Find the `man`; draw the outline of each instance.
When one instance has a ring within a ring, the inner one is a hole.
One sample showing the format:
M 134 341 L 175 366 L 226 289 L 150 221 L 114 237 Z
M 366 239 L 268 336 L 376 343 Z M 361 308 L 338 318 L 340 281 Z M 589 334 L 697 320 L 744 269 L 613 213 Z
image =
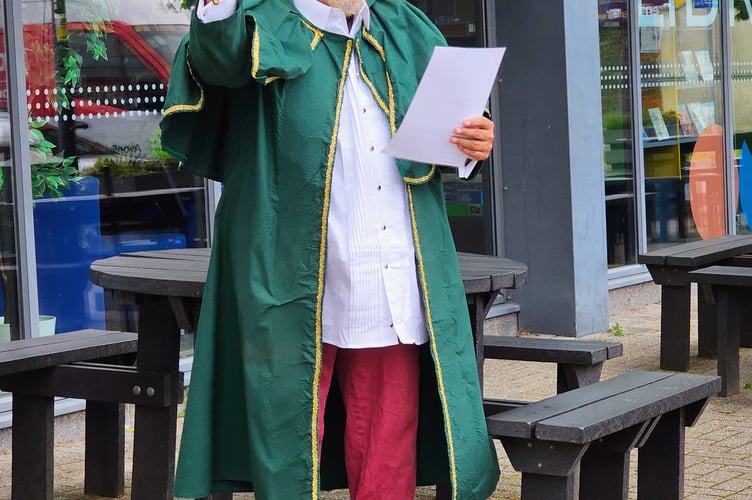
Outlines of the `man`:
M 349 486 L 353 499 L 413 499 L 416 484 L 451 484 L 456 499 L 487 499 L 499 478 L 495 450 L 486 432 L 464 292 L 445 211 L 438 167 L 393 158 L 380 152 L 401 122 L 434 47 L 446 41 L 419 10 L 402 0 L 246 0 L 201 0 L 188 35 L 174 61 L 163 123 L 163 147 L 184 162 L 184 169 L 224 182 L 198 332 L 191 386 L 176 478 L 176 495 L 196 498 L 213 492 L 254 490 L 260 499 L 318 498 L 321 489 Z M 471 160 L 486 160 L 493 140 L 493 122 L 473 117 L 446 135 Z

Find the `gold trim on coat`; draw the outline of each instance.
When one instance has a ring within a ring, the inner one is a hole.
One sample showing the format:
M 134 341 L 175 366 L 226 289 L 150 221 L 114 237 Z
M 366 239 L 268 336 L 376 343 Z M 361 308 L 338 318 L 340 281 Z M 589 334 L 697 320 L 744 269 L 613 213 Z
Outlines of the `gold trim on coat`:
M 407 185 L 409 208 L 419 277 L 423 299 L 432 355 L 434 360 L 437 381 L 443 413 L 449 455 L 450 477 L 452 489 L 452 499 L 456 500 L 457 490 L 457 480 L 456 463 L 453 439 L 452 425 L 449 416 L 449 412 L 442 371 L 436 340 L 432 317 L 430 301 L 424 265 L 413 200 L 412 185 Z
M 200 97 L 198 102 L 192 105 L 184 104 L 173 105 L 164 111 L 163 115 L 164 117 L 177 112 L 181 112 L 198 111 L 203 108 L 205 97 L 203 86 L 199 82 L 194 75 L 186 53 L 186 64 L 191 77 L 198 87 L 200 91 Z
M 301 22 L 310 30 L 314 33 L 314 37 L 311 42 L 310 49 L 314 51 L 318 44 L 324 36 L 324 33 L 303 19 L 301 18 Z
M 319 495 L 319 469 L 318 442 L 319 388 L 322 360 L 322 316 L 325 274 L 328 222 L 328 215 L 330 204 L 332 174 L 336 150 L 341 112 L 344 94 L 344 88 L 352 50 L 352 40 L 348 40 L 346 48 L 338 90 L 334 126 L 332 132 L 327 159 L 321 227 L 321 232 L 318 279 L 318 286 L 316 302 L 315 335 L 315 365 L 312 390 L 313 396 L 313 406 L 311 427 L 313 468 L 312 479 L 312 499 L 316 500 Z
M 361 74 L 364 78 L 364 81 L 372 87 L 372 91 L 378 102 L 389 118 L 390 130 L 393 137 L 396 133 L 396 111 L 394 93 L 390 75 L 387 68 L 385 51 L 376 38 L 365 30 L 363 26 L 362 33 L 363 39 L 370 43 L 379 54 L 384 64 L 385 72 L 385 77 L 388 95 L 388 105 L 383 103 L 383 100 L 380 99 L 375 90 L 368 80 L 362 68 L 362 61 L 361 64 Z
M 434 175 L 437 169 L 436 165 L 432 165 L 429 173 L 419 178 L 405 177 L 404 176 L 403 181 L 409 184 L 422 184 L 426 182 L 431 179 Z

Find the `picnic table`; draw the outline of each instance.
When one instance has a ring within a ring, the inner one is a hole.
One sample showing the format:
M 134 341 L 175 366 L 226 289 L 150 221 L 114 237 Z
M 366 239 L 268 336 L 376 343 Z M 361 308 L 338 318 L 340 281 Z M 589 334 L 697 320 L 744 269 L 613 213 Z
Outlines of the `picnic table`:
M 655 283 L 661 286 L 661 321 L 660 366 L 663 370 L 686 371 L 689 367 L 690 304 L 692 276 L 691 272 L 709 266 L 728 263 L 745 254 L 752 253 L 752 235 L 730 235 L 720 237 L 696 241 L 655 250 L 638 255 L 638 262 L 646 265 Z M 701 355 L 713 353 L 717 351 L 716 310 L 706 299 L 703 294 L 698 294 L 698 350 Z
M 210 249 L 177 249 L 171 250 L 136 252 L 98 260 L 92 263 L 90 276 L 93 283 L 105 289 L 107 300 L 115 300 L 121 303 L 138 305 L 139 309 L 137 331 L 139 335 L 137 361 L 140 370 L 178 375 L 180 329 L 195 332 L 209 261 Z M 174 401 L 168 407 L 149 407 L 136 405 L 133 457 L 132 498 L 172 499 L 174 477 L 178 402 Z M 483 322 L 490 307 L 502 289 L 522 287 L 527 281 L 527 267 L 523 264 L 500 257 L 460 253 L 459 259 L 476 345 L 479 373 L 482 377 L 483 349 Z

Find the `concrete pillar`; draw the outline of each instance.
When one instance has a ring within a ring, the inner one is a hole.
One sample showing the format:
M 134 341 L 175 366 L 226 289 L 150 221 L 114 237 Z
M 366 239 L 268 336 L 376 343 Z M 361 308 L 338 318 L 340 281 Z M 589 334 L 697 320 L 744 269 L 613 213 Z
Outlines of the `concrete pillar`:
M 500 100 L 496 108 L 501 152 L 503 239 L 506 256 L 529 265 L 529 281 L 525 288 L 513 291 L 512 300 L 521 304 L 520 327 L 530 331 L 570 336 L 580 336 L 606 330 L 608 326 L 608 299 L 600 77 L 597 0 L 547 0 L 543 2 L 521 2 L 517 0 L 497 0 L 496 5 L 496 33 L 498 45 L 508 47 L 501 71 Z

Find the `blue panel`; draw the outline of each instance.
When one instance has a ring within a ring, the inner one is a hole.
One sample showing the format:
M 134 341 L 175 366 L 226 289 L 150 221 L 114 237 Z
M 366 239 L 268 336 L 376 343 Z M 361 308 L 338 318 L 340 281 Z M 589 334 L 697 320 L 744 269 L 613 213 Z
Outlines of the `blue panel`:
M 91 284 L 89 278 L 89 267 L 92 261 L 100 257 L 102 250 L 101 245 L 99 207 L 99 180 L 93 177 L 83 177 L 79 183 L 73 184 L 62 199 L 43 198 L 34 201 L 34 217 L 40 314 L 56 315 L 56 332 L 63 332 L 85 328 L 104 328 L 103 302 L 101 289 Z
M 746 222 L 749 227 L 752 223 L 751 216 L 752 218 L 752 153 L 746 141 L 743 141 L 741 157 L 739 161 L 738 175 L 739 189 L 739 201 L 741 205 L 741 210 Z

